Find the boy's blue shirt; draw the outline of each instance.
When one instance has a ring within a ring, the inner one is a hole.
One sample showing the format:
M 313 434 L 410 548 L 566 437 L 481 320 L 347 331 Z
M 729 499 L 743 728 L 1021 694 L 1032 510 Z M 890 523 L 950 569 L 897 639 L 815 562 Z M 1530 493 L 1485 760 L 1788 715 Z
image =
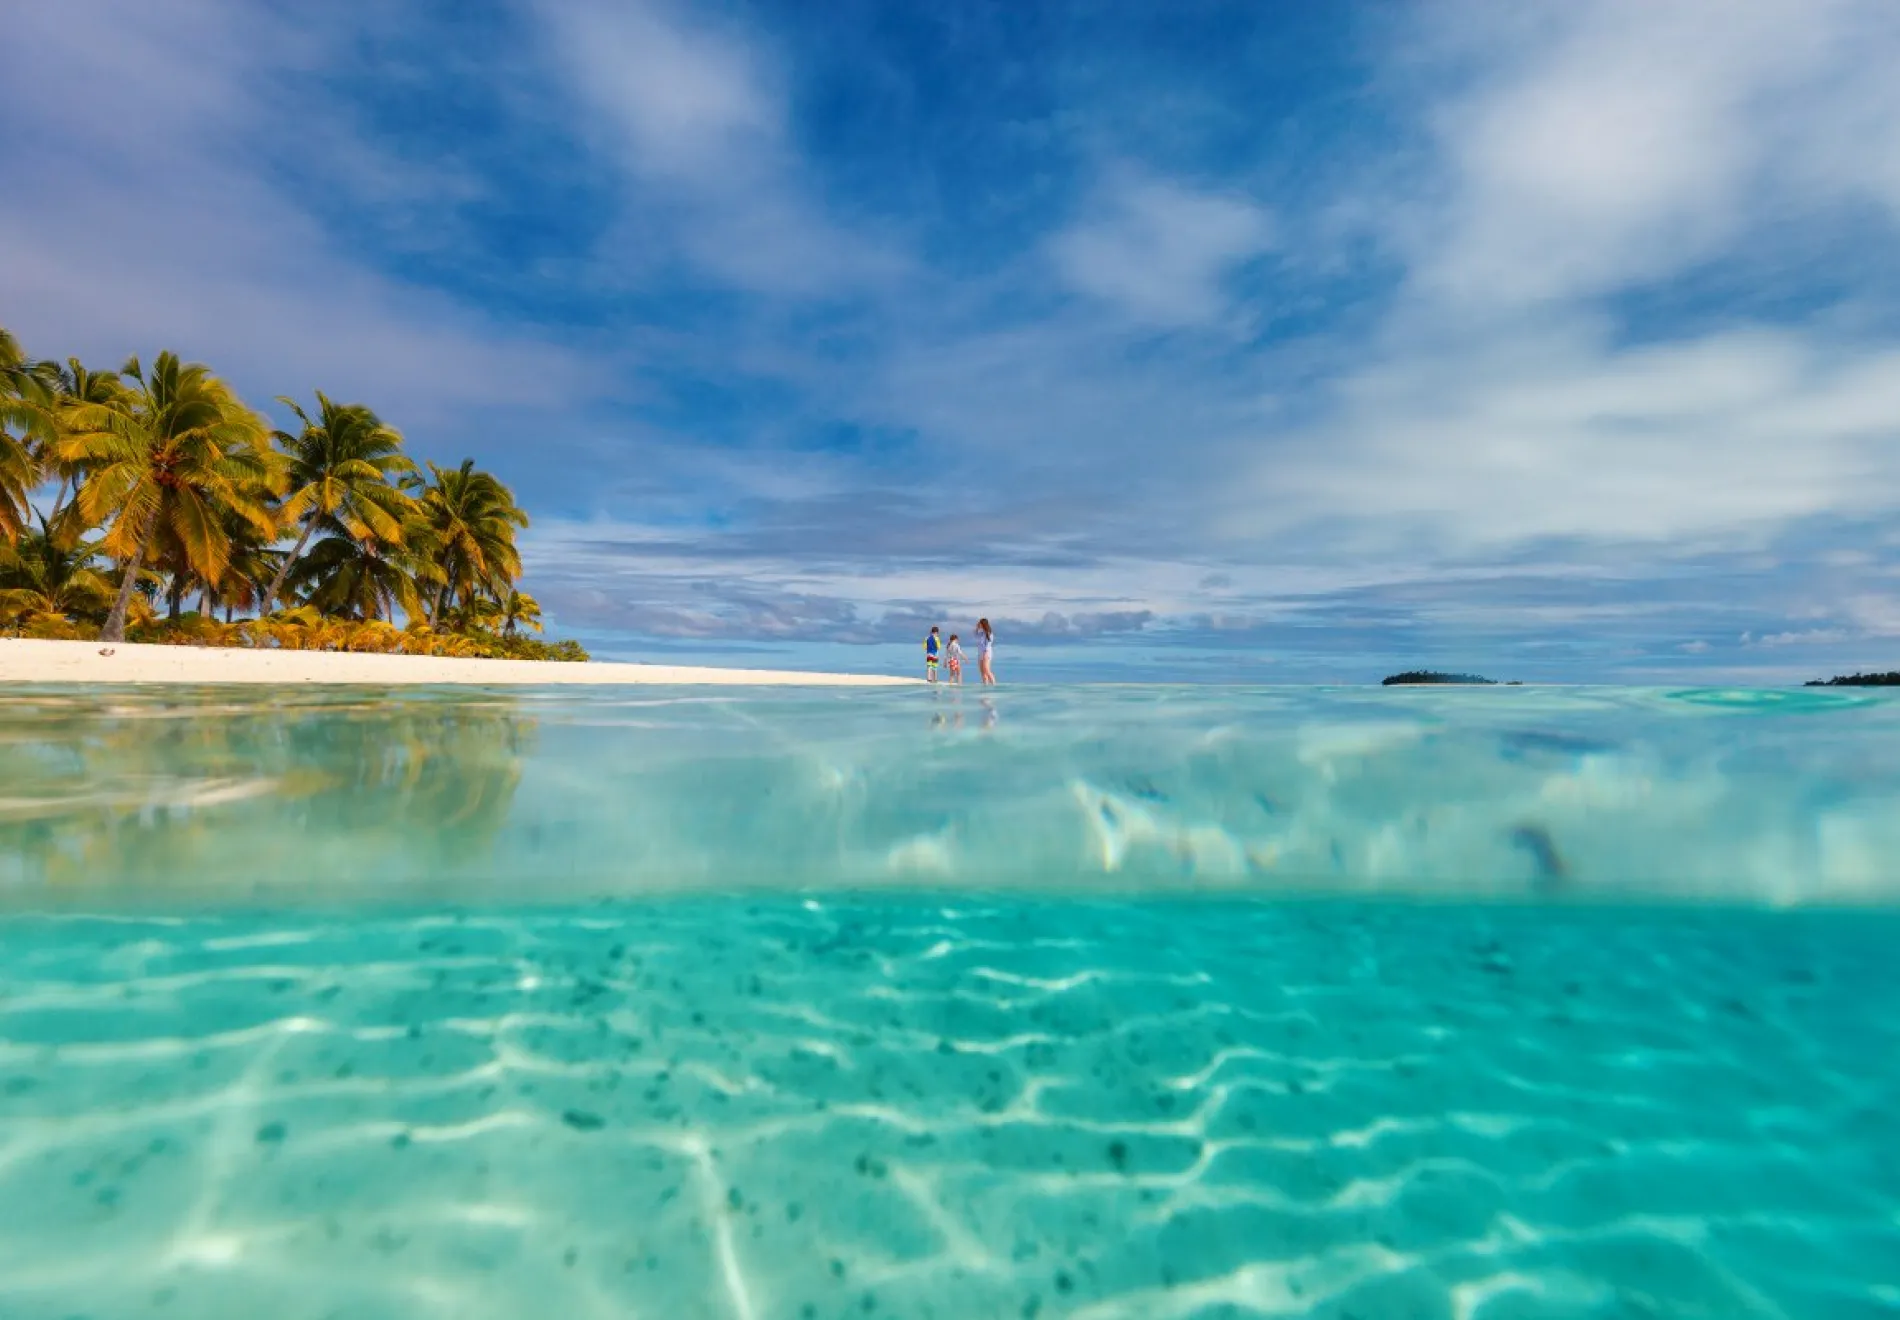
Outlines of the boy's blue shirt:
M 937 634 L 931 634 L 926 638 L 925 647 L 927 656 L 935 657 L 939 651 L 939 640 Z

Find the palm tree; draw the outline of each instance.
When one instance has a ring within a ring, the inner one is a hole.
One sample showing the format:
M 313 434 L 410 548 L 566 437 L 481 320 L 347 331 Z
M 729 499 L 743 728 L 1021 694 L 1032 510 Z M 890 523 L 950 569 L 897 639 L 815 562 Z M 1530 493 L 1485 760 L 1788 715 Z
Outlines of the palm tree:
M 14 373 L 23 373 L 28 370 L 28 363 L 17 337 L 3 327 L 0 327 L 0 385 L 11 383 Z
M 102 616 L 113 598 L 110 583 L 91 566 L 98 547 L 97 542 L 63 538 L 55 532 L 49 519 L 41 518 L 39 530 L 27 529 L 14 545 L 0 544 L 0 616 L 11 618 L 47 616 L 66 618 Z
M 0 539 L 13 544 L 25 529 L 30 507 L 30 492 L 38 484 L 39 466 L 35 449 L 28 444 L 35 435 L 43 439 L 51 434 L 51 419 L 46 408 L 48 400 L 43 377 L 26 358 L 15 336 L 0 328 Z
M 288 456 L 289 495 L 281 509 L 286 519 L 302 524 L 298 540 L 264 592 L 262 608 L 268 610 L 282 590 L 288 575 L 320 524 L 358 541 L 373 539 L 391 547 L 403 542 L 405 520 L 413 513 L 414 503 L 391 479 L 416 472 L 414 464 L 399 452 L 403 438 L 362 404 L 338 405 L 318 391 L 319 416 L 314 420 L 289 398 L 281 399 L 303 423 L 299 433 L 273 432 Z
M 92 371 L 74 357 L 68 357 L 65 367 L 49 362 L 42 363 L 46 383 L 52 395 L 53 431 L 44 439 L 39 452 L 42 479 L 56 473 L 61 482 L 49 519 L 56 524 L 60 522 L 74 484 L 83 478 L 81 464 L 61 460 L 58 454 L 62 418 L 66 409 L 78 404 L 110 404 L 124 396 L 124 385 L 118 373 L 109 371 Z
M 422 617 L 423 605 L 417 579 L 418 564 L 412 552 L 402 543 L 387 545 L 373 536 L 360 538 L 347 534 L 338 523 L 324 529 L 333 533 L 318 540 L 308 553 L 288 566 L 287 582 L 294 588 L 308 592 L 306 602 L 325 615 L 343 615 L 364 620 L 393 617 L 398 607 L 411 618 Z
M 270 547 L 278 529 L 265 533 L 229 508 L 219 513 L 229 547 L 223 570 L 212 578 L 195 569 L 187 549 L 174 530 L 162 522 L 156 530 L 147 554 L 152 580 L 161 582 L 168 619 L 178 620 L 187 600 L 195 593 L 199 596 L 199 612 L 209 616 L 217 603 L 243 603 L 248 610 L 261 600 L 265 584 L 273 580 L 287 555 Z
M 267 425 L 201 364 L 184 364 L 170 351 L 159 354 L 149 376 L 134 357 L 123 370 L 134 384 L 115 402 L 74 404 L 62 410 L 62 422 L 69 432 L 56 445 L 59 459 L 84 464 L 88 475 L 77 501 L 83 516 L 94 525 L 112 519 L 100 548 L 125 566 L 119 591 L 102 633 L 102 640 L 123 641 L 126 615 L 138 577 L 161 524 L 175 539 L 191 571 L 214 582 L 224 574 L 232 546 L 223 519 L 228 511 L 269 536 L 280 526 L 269 503 L 272 490 L 281 486 L 278 458 L 269 447 Z
M 447 611 L 442 617 L 442 622 L 449 630 L 460 633 L 467 633 L 491 630 L 500 622 L 501 613 L 499 604 L 487 595 L 476 595 Z
M 236 609 L 263 612 L 267 584 L 276 583 L 281 571 L 289 562 L 289 552 L 275 548 L 246 520 L 227 511 L 226 530 L 231 540 L 231 552 L 222 577 L 204 583 L 206 613 L 222 605 L 229 623 Z
M 510 490 L 491 474 L 476 469 L 471 458 L 457 469 L 445 471 L 429 463 L 434 480 L 420 491 L 421 519 L 428 529 L 433 561 L 440 567 L 439 586 L 429 612 L 429 622 L 436 625 L 458 599 L 465 603 L 480 594 L 498 595 L 506 591 L 520 574 L 520 560 L 514 537 L 515 529 L 528 526 L 528 516 L 515 504 Z
M 538 633 L 543 630 L 541 609 L 534 597 L 511 588 L 498 602 L 503 633 L 508 636 L 516 636 L 520 627 L 525 626 Z

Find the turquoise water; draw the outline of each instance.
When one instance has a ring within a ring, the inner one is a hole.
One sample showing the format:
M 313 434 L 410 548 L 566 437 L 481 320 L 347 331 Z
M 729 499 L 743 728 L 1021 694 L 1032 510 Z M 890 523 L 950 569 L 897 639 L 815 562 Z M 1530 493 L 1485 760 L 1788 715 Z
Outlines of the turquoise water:
M 0 894 L 83 906 L 104 889 L 115 904 L 245 896 L 268 902 L 432 896 L 492 900 L 737 889 L 916 889 L 1156 893 L 1305 892 L 1622 901 L 1638 897 L 1778 905 L 1890 903 L 1900 891 L 1900 696 L 1852 691 L 1190 689 L 1128 688 L 973 691 L 598 691 L 315 693 L 15 692 L 0 707 Z
M 79 694 L 49 689 L 9 694 L 0 716 L 0 1316 L 1202 1317 L 1900 1316 L 1900 701 L 1852 693 L 1007 690 L 986 706 L 972 693 Z

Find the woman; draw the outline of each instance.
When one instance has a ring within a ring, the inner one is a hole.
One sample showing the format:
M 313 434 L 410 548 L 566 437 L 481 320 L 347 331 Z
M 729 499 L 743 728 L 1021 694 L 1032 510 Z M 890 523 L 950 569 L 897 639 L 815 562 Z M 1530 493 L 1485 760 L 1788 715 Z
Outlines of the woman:
M 985 685 L 995 685 L 996 681 L 992 667 L 993 632 L 987 617 L 979 620 L 976 626 L 976 640 L 981 681 Z

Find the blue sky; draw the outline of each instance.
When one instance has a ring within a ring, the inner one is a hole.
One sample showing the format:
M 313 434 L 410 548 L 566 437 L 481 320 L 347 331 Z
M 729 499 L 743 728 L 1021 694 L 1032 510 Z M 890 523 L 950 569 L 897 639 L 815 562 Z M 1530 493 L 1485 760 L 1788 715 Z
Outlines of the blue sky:
M 376 406 L 428 458 L 474 456 L 513 484 L 534 517 L 524 558 L 555 627 L 609 656 L 908 666 L 924 623 L 996 619 L 1005 675 L 1361 681 L 1416 664 L 1536 680 L 1777 681 L 1900 663 L 1900 8 L 1887 0 L 1601 4 L 915 3 L 577 0 L 301 5 L 243 0 L 65 0 L 12 14 L 0 113 L 0 317 L 33 352 L 106 362 L 168 346 L 223 369 L 255 403 L 316 389 Z

